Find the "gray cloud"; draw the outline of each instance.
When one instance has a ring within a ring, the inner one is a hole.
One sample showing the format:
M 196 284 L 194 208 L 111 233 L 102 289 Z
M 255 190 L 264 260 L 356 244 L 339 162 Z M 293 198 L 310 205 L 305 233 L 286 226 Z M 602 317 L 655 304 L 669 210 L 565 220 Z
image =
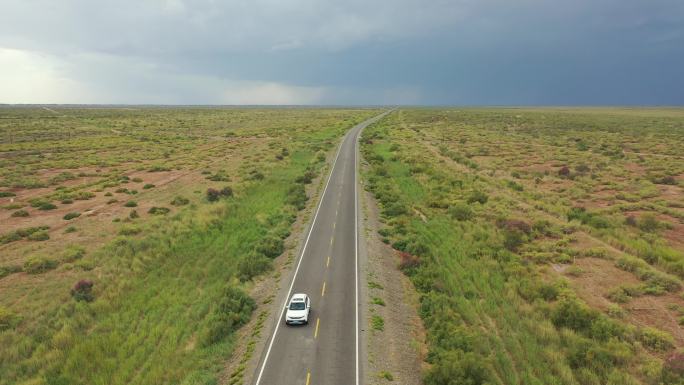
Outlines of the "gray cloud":
M 669 0 L 577 0 L 573 1 L 529 0 L 510 1 L 498 0 L 382 0 L 370 1 L 263 0 L 239 1 L 187 0 L 99 1 L 77 0 L 4 2 L 0 16 L 0 81 L 7 86 L 0 88 L 0 102 L 178 103 L 358 104 L 362 103 L 497 104 L 684 104 L 684 2 Z

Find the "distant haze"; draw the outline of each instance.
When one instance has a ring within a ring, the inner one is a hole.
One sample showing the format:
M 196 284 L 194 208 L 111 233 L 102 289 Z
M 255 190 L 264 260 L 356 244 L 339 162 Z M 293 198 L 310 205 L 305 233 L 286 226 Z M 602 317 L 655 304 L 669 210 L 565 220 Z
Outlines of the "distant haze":
M 105 1 L 79 0 L 0 0 L 0 103 L 247 104 L 381 104 L 538 105 L 684 105 L 684 0 L 450 0 L 127 0 Z

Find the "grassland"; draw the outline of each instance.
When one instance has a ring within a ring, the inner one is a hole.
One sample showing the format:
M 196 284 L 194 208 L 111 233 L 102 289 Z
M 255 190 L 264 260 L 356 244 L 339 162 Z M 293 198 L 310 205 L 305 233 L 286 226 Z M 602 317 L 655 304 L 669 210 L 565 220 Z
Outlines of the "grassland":
M 272 259 L 284 251 L 283 241 L 307 200 L 307 186 L 321 169 L 338 138 L 352 125 L 372 115 L 375 111 L 356 109 L 304 109 L 101 108 L 0 108 L 0 384 L 213 384 L 235 344 L 233 332 L 249 319 L 255 304 L 246 294 L 254 277 L 269 271 Z
M 384 225 L 379 234 L 396 250 L 402 270 L 411 278 L 421 297 L 420 313 L 426 328 L 429 351 L 425 384 L 681 384 L 684 380 L 684 337 L 680 325 L 684 323 L 682 288 L 684 257 L 684 110 L 671 109 L 402 109 L 364 131 L 362 140 L 367 186 L 380 203 Z

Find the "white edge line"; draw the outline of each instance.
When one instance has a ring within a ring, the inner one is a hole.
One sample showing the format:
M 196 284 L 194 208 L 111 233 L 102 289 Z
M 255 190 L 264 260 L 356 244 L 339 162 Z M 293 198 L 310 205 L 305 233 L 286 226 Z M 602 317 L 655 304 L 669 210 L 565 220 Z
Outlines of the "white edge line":
M 330 173 L 320 200 L 310 228 L 299 258 L 289 289 L 277 320 L 275 329 L 267 350 L 258 376 L 255 385 L 259 385 L 262 376 L 278 331 L 284 312 L 285 306 L 290 296 L 307 246 L 311 235 L 316 223 L 317 217 L 323 202 L 339 156 L 342 147 L 348 135 L 345 135 L 340 143 L 335 159 L 332 165 Z

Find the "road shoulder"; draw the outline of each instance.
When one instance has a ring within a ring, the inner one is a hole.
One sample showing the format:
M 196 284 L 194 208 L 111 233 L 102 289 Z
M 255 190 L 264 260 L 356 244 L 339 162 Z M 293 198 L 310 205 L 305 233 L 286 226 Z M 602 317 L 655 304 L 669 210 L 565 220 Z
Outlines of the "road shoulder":
M 364 378 L 363 383 L 369 385 L 393 383 L 399 383 L 403 385 L 421 385 L 424 360 L 427 350 L 425 343 L 425 334 L 422 322 L 418 314 L 419 299 L 417 293 L 409 279 L 399 270 L 397 255 L 391 247 L 381 241 L 378 232 L 382 225 L 379 219 L 379 210 L 372 194 L 363 188 L 363 179 L 359 177 L 360 221 L 359 258 L 360 270 L 361 334 L 363 350 L 362 363 Z M 363 170 L 363 161 L 359 167 Z M 381 321 L 383 330 L 379 330 Z

